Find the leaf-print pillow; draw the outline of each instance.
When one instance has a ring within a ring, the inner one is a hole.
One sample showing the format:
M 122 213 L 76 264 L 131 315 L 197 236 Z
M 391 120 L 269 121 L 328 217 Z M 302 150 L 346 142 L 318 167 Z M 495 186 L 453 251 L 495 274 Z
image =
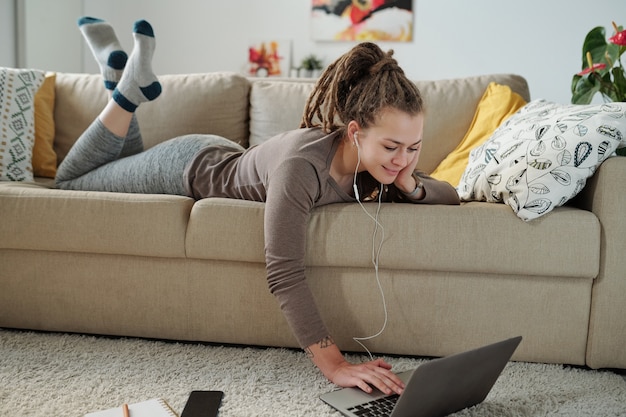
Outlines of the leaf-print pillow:
M 462 201 L 504 202 L 510 206 L 519 218 L 528 221 L 539 217 L 564 204 L 582 190 L 587 180 L 604 160 L 613 155 L 616 149 L 626 146 L 626 103 L 611 103 L 592 105 L 567 105 L 541 100 L 533 100 L 499 126 L 484 144 L 472 150 L 469 161 L 457 189 Z

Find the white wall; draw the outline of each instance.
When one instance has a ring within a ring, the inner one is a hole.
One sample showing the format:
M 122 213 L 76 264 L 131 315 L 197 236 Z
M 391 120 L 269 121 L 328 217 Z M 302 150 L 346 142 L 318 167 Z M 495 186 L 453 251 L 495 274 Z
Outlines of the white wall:
M 521 74 L 528 80 L 533 98 L 544 98 L 569 103 L 571 76 L 580 69 L 582 40 L 590 29 L 599 25 L 611 30 L 611 20 L 626 26 L 626 0 L 530 0 L 514 2 L 498 0 L 414 0 L 414 41 L 410 43 L 380 43 L 384 49 L 393 48 L 400 63 L 412 79 L 439 79 L 488 73 L 509 72 Z M 310 0 L 62 0 L 19 0 L 38 4 L 66 4 L 63 17 L 54 21 L 54 28 L 45 28 L 51 24 L 38 22 L 37 48 L 46 52 L 39 55 L 47 61 L 31 56 L 30 66 L 59 70 L 63 63 L 54 61 L 54 56 L 64 56 L 68 49 L 74 54 L 66 60 L 82 57 L 83 62 L 72 71 L 97 72 L 97 68 L 84 44 L 81 51 L 76 50 L 76 42 L 82 42 L 79 31 L 62 26 L 72 24 L 82 14 L 104 18 L 116 26 L 121 43 L 130 51 L 132 47 L 131 29 L 135 19 L 144 18 L 153 24 L 157 39 L 157 50 L 153 66 L 159 74 L 216 71 L 240 71 L 246 66 L 248 41 L 257 37 L 292 39 L 294 61 L 298 62 L 308 53 L 315 53 L 324 58 L 327 63 L 352 47 L 353 43 L 336 43 L 314 42 L 310 40 L 309 20 Z M 60 42 L 47 30 L 56 30 L 70 36 L 67 42 Z M 73 9 L 76 16 L 68 16 Z
M 18 42 L 18 65 L 22 67 L 34 67 L 53 71 L 72 72 L 81 72 L 83 68 L 83 42 L 76 28 L 76 15 L 82 14 L 83 0 L 59 0 L 55 1 L 37 0 L 17 0 L 19 37 Z
M 0 41 L 0 67 L 13 67 L 17 66 L 16 55 L 16 48 L 17 46 L 15 40 L 16 31 L 15 18 L 15 4 L 14 0 L 0 0 Z

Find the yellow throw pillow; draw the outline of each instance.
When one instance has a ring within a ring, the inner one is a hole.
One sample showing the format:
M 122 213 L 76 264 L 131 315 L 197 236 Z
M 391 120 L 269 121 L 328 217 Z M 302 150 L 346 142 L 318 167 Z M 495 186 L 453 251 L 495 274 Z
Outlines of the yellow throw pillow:
M 53 145 L 55 134 L 54 111 L 56 73 L 47 73 L 44 82 L 35 95 L 35 140 L 33 150 L 32 163 L 34 176 L 54 178 L 56 174 L 57 162 L 57 156 L 54 150 Z
M 488 86 L 478 105 L 472 122 L 462 141 L 437 167 L 431 174 L 432 177 L 449 183 L 455 187 L 458 185 L 469 160 L 469 155 L 472 149 L 484 143 L 493 133 L 500 124 L 527 103 L 520 95 L 512 91 L 510 87 L 491 82 Z

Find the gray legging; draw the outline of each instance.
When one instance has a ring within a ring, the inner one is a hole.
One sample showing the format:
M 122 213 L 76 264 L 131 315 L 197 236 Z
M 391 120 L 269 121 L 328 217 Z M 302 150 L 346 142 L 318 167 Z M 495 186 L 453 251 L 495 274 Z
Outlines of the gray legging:
M 231 146 L 234 150 L 243 151 L 242 147 L 234 142 L 215 135 L 186 135 L 163 142 L 145 151 L 136 117 L 134 115 L 126 138 L 116 136 L 105 127 L 99 119 L 95 120 L 76 142 L 57 170 L 56 182 L 58 187 L 63 189 L 156 194 L 187 195 L 183 181 L 185 167 L 199 150 L 212 145 Z

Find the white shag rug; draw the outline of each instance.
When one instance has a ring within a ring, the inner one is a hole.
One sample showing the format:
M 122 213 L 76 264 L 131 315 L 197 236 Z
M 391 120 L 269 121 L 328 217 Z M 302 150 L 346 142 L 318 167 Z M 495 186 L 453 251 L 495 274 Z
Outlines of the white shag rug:
M 177 413 L 181 413 L 190 390 L 221 390 L 225 393 L 219 417 L 268 416 L 341 416 L 317 398 L 321 394 L 336 388 L 317 371 L 302 351 L 230 347 L 133 339 L 118 339 L 66 334 L 27 332 L 0 329 L 0 416 L 80 417 L 89 412 L 159 397 L 165 399 Z M 626 416 L 626 382 L 622 376 L 609 371 L 597 371 L 552 365 L 513 362 L 508 365 L 485 401 L 475 407 L 458 412 L 453 416 L 569 416 Z M 387 357 L 397 371 L 415 368 L 426 359 Z M 365 358 L 351 355 L 351 359 L 360 360 Z

